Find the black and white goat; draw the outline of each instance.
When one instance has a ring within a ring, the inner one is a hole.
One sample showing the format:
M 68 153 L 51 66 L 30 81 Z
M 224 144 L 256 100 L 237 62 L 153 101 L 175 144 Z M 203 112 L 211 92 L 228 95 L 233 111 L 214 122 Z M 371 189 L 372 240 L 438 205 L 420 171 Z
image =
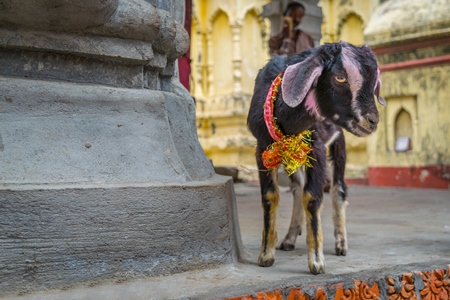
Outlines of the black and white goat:
M 306 217 L 306 236 L 308 252 L 308 263 L 311 274 L 325 273 L 320 210 L 322 206 L 323 190 L 326 178 L 326 146 L 329 146 L 329 156 L 333 162 L 333 173 L 331 190 L 336 255 L 347 255 L 347 240 L 345 224 L 346 206 L 346 186 L 344 182 L 344 174 L 346 157 L 345 142 L 341 127 L 357 136 L 364 137 L 375 131 L 379 120 L 379 115 L 374 99 L 374 94 L 381 104 L 385 105 L 384 99 L 379 95 L 381 84 L 375 56 L 368 46 L 357 47 L 344 42 L 328 44 L 289 56 L 276 56 L 261 69 L 256 79 L 254 91 L 247 122 L 249 129 L 257 140 L 256 155 L 264 215 L 264 224 L 261 249 L 258 261 L 259 266 L 269 267 L 274 264 L 277 239 L 276 222 L 276 214 L 279 201 L 279 190 L 277 184 L 277 172 L 266 168 L 263 163 L 261 154 L 274 141 L 269 132 L 264 119 L 264 103 L 271 84 L 278 74 L 284 72 L 281 90 L 274 103 L 273 114 L 280 129 L 286 135 L 295 135 L 307 129 L 313 130 L 312 137 L 311 168 L 306 168 L 303 176 L 301 170 L 290 176 L 294 200 L 293 213 L 289 230 L 285 238 L 281 242 L 278 249 L 287 250 L 294 249 L 296 238 L 301 232 L 302 219 Z

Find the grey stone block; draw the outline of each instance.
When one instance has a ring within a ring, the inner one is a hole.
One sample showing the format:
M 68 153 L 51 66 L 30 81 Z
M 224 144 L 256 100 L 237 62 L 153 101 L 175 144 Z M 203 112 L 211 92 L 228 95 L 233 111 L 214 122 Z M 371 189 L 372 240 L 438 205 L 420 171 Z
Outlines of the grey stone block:
M 235 204 L 226 200 L 235 197 L 231 180 L 218 176 L 208 180 L 178 184 L 167 184 L 149 183 L 137 185 L 125 185 L 117 184 L 105 186 L 92 185 L 52 185 L 4 186 L 0 188 L 0 249 L 0 288 L 2 296 L 55 288 L 67 288 L 87 284 L 92 285 L 103 282 L 121 282 L 133 279 L 180 272 L 193 269 L 201 269 L 235 261 L 240 242 L 236 237 L 238 230 Z

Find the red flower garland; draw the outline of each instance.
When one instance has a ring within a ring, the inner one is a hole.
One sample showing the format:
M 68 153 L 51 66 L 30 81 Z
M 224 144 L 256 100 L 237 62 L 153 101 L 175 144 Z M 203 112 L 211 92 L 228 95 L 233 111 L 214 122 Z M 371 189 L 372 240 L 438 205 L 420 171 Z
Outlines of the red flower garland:
M 273 115 L 274 107 L 274 103 L 277 97 L 280 84 L 281 85 L 283 77 L 283 71 L 275 79 L 270 87 L 264 106 L 264 119 L 269 132 L 275 142 L 268 146 L 262 155 L 263 163 L 268 170 L 276 170 L 281 164 L 289 175 L 293 174 L 302 166 L 312 167 L 309 154 L 312 150 L 311 142 L 312 143 L 311 137 L 312 131 L 306 130 L 296 135 L 291 135 L 285 136 L 276 123 L 276 119 Z

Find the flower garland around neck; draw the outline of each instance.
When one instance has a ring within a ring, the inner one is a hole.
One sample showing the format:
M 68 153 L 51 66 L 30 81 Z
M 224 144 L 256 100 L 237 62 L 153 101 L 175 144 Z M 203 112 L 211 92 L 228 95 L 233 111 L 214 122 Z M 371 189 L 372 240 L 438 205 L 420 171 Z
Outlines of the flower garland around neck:
M 274 141 L 273 143 L 269 145 L 262 155 L 263 165 L 269 170 L 276 170 L 281 164 L 289 176 L 296 172 L 298 169 L 304 165 L 307 167 L 312 167 L 310 160 L 315 160 L 308 155 L 312 150 L 312 138 L 311 140 L 312 131 L 307 130 L 295 135 L 284 135 L 276 122 L 276 117 L 274 117 L 274 103 L 277 99 L 279 88 L 283 79 L 283 71 L 275 79 L 271 85 L 264 105 L 264 119 L 269 132 Z

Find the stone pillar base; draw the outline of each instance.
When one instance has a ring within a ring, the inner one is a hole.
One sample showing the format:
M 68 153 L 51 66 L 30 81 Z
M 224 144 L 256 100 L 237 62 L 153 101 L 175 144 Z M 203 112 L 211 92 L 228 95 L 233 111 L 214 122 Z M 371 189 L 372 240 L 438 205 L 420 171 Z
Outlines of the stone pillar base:
M 2 187 L 0 191 L 0 238 L 0 289 L 4 295 L 56 288 L 68 288 L 87 283 L 91 285 L 106 282 L 117 282 L 146 276 L 163 275 L 195 269 L 201 269 L 224 263 L 233 263 L 238 257 L 240 241 L 234 198 L 234 189 L 231 179 L 217 175 L 208 180 L 181 184 L 91 185 L 37 185 Z
M 234 262 L 238 257 L 240 241 L 232 179 L 214 174 L 212 166 L 204 154 L 196 138 L 193 99 L 178 94 L 144 89 L 121 88 L 78 83 L 39 80 L 0 76 L 0 289 L 2 295 L 96 284 L 104 282 L 117 282 L 147 276 L 162 275 Z

